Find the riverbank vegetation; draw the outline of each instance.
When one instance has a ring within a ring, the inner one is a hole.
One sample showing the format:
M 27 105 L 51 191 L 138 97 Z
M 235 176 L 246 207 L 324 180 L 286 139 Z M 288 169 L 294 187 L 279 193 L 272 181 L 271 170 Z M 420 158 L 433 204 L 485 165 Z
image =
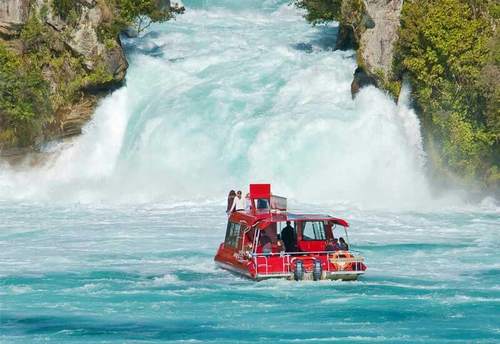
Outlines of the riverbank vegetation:
M 389 83 L 386 76 L 380 76 L 377 70 L 367 71 L 378 80 L 379 86 L 391 85 L 387 90 L 396 97 L 402 78 L 406 77 L 412 86 L 414 104 L 421 121 L 425 148 L 434 180 L 498 194 L 500 190 L 500 40 L 497 28 L 500 16 L 500 5 L 495 0 L 408 0 L 403 2 L 400 18 L 401 25 L 396 43 Z M 335 20 L 341 24 L 349 21 L 345 7 L 353 2 L 345 0 L 296 0 L 294 5 L 307 10 L 306 19 L 314 24 Z M 354 15 L 363 22 L 368 15 L 360 16 L 359 5 Z
M 408 75 L 413 87 L 413 95 L 424 129 L 426 149 L 438 176 L 446 175 L 450 177 L 455 176 L 468 186 L 479 181 L 481 189 L 489 188 L 499 190 L 500 176 L 500 38 L 496 29 L 500 12 L 500 5 L 493 1 L 431 0 L 422 1 L 405 1 L 402 9 L 400 35 L 396 49 L 395 62 L 396 75 Z

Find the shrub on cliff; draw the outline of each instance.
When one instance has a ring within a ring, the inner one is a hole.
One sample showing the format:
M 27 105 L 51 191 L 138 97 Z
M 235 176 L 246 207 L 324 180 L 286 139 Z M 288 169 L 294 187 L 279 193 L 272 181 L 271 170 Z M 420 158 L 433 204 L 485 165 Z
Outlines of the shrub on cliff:
M 77 5 L 78 1 L 74 0 L 53 0 L 52 3 L 53 8 L 55 11 L 61 18 L 66 19 L 70 13 L 71 10 L 73 10 L 77 9 Z
M 150 26 L 152 22 L 163 22 L 171 19 L 173 15 L 169 6 L 167 7 L 161 5 L 159 0 L 118 0 L 117 5 L 119 9 L 120 17 L 127 23 L 134 25 L 135 29 L 140 32 Z
M 422 117 L 427 150 L 434 166 L 443 171 L 449 170 L 470 184 L 479 179 L 484 186 L 497 188 L 500 180 L 499 167 L 500 134 L 499 96 L 499 69 L 498 36 L 492 24 L 499 19 L 491 15 L 492 3 L 485 1 L 441 0 L 407 0 L 403 6 L 400 35 L 396 56 L 396 67 L 399 74 L 406 73 L 410 78 L 413 88 L 414 98 Z
M 43 78 L 39 70 L 26 63 L 16 54 L 6 49 L 6 47 L 0 43 L 0 127 L 5 128 L 0 131 L 0 147 L 4 144 L 19 145 L 23 146 L 32 142 L 36 137 L 49 117 L 52 109 L 49 99 L 48 83 Z
M 364 30 L 365 26 L 364 19 L 367 19 L 365 15 L 365 6 L 363 0 L 292 0 L 292 4 L 299 8 L 306 10 L 305 19 L 310 23 L 314 25 L 334 21 L 338 21 L 343 26 L 350 27 L 353 32 L 357 35 L 356 39 L 359 39 L 360 30 Z
M 339 21 L 341 17 L 341 10 L 342 0 L 293 0 L 292 2 L 296 7 L 307 10 L 305 17 L 308 22 L 314 24 L 318 24 L 333 21 Z

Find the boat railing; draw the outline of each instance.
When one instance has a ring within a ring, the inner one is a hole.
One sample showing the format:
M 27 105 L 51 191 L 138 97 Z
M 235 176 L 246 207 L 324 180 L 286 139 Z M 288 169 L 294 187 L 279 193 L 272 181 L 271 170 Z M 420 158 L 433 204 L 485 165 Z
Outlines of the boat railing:
M 265 270 L 266 276 L 269 272 L 268 270 L 269 268 L 268 259 L 267 255 L 261 255 L 259 256 L 255 256 L 255 262 L 256 272 L 258 275 L 258 271 L 259 267 L 260 266 L 264 265 L 265 266 Z M 258 258 L 264 258 L 265 262 L 264 264 L 259 264 L 258 260 L 260 259 Z
M 261 253 L 252 253 L 250 254 L 254 257 L 259 256 L 284 256 L 288 255 L 293 256 L 297 256 L 318 255 L 327 255 L 332 254 L 338 252 L 347 252 L 351 254 L 356 256 L 361 254 L 361 252 L 352 250 L 348 250 L 350 251 L 311 251 L 303 252 L 305 251 L 297 252 L 287 252 L 283 251 L 283 252 Z
M 291 266 L 296 259 L 302 256 L 311 256 L 307 258 L 314 259 L 314 255 L 319 256 L 327 256 L 326 271 L 331 272 L 342 270 L 349 264 L 354 263 L 352 271 L 362 271 L 361 263 L 364 263 L 364 258 L 361 256 L 359 251 L 344 251 L 350 253 L 351 257 L 336 257 L 332 255 L 343 251 L 310 251 L 308 252 L 284 252 L 262 253 L 252 253 L 251 255 L 254 261 L 257 275 L 263 267 L 267 276 L 269 273 L 269 257 L 278 257 L 282 258 L 282 269 L 281 273 L 288 274 L 292 272 Z M 327 257 L 331 255 L 332 257 Z

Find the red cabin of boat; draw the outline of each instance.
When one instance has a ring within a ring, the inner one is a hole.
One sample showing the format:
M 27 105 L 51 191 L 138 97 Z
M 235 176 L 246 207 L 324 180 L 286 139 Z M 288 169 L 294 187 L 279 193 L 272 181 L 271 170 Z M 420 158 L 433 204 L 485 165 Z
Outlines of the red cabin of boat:
M 299 280 L 306 279 L 318 280 L 324 279 L 356 280 L 366 269 L 364 258 L 350 249 L 347 231 L 349 225 L 345 220 L 328 215 L 291 213 L 287 211 L 287 199 L 282 197 L 271 194 L 271 184 L 251 184 L 249 197 L 246 210 L 233 212 L 229 215 L 225 239 L 220 245 L 214 260 L 221 267 L 241 275 L 257 280 L 276 277 Z M 332 242 L 339 238 L 342 234 L 347 245 L 340 247 Z

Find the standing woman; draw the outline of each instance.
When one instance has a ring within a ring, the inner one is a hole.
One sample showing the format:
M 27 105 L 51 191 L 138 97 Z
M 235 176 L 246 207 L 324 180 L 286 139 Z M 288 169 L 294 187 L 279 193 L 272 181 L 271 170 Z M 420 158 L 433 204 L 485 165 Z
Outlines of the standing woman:
M 236 196 L 234 199 L 233 203 L 229 211 L 231 213 L 234 211 L 244 211 L 245 209 L 245 203 L 246 203 L 244 198 L 242 198 L 242 191 L 237 191 Z
M 236 192 L 233 190 L 231 190 L 228 195 L 227 204 L 227 208 L 226 213 L 229 215 L 231 211 L 232 206 L 234 201 L 234 199 L 236 196 Z

